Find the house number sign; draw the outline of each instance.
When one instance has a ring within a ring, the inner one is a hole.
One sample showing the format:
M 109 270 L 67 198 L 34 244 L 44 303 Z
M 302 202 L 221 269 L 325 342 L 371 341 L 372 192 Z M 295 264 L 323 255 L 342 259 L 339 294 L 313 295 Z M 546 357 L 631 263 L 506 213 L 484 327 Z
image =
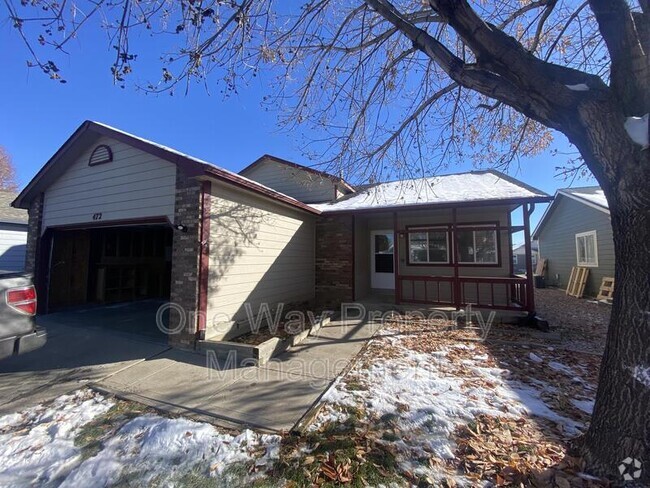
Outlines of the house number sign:
M 103 214 L 100 212 L 101 213 L 97 213 L 93 214 L 92 219 L 93 221 L 97 221 L 102 219 Z

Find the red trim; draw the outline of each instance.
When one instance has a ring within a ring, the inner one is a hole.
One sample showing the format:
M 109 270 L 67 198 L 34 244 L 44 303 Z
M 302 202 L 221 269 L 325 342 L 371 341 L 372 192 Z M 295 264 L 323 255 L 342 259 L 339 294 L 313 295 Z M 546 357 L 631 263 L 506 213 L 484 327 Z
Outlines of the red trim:
M 443 223 L 436 225 L 431 224 L 406 226 L 407 265 L 415 267 L 450 267 L 454 265 L 459 267 L 478 268 L 498 268 L 502 267 L 502 255 L 501 236 L 500 232 L 505 231 L 511 231 L 511 226 L 505 227 L 501 226 L 499 221 L 486 221 L 482 222 L 462 222 L 456 224 L 456 231 L 471 231 L 492 230 L 496 232 L 497 259 L 497 263 L 465 263 L 456 261 L 458 258 L 458 252 L 455 253 L 449 252 L 450 261 L 443 263 L 412 263 L 410 260 L 410 241 L 408 234 L 421 231 L 437 230 L 446 230 L 448 234 L 448 247 L 457 247 L 458 243 L 453 234 L 453 224 Z
M 457 209 L 452 207 L 452 248 L 453 252 L 452 259 L 454 271 L 453 293 L 454 299 L 454 303 L 457 310 L 459 310 L 461 306 L 460 297 L 460 285 L 458 280 L 459 276 L 458 251 L 456 243 L 457 239 Z
M 395 303 L 400 305 L 401 299 L 401 293 L 399 277 L 399 240 L 398 221 L 397 212 L 393 212 L 394 245 L 394 277 L 395 285 L 394 283 Z
M 319 211 L 303 203 L 236 174 L 178 153 L 170 149 L 103 125 L 90 121 L 85 121 L 59 149 L 41 169 L 14 201 L 12 205 L 19 208 L 24 208 L 24 200 L 32 193 L 39 182 L 53 167 L 59 160 L 63 159 L 67 150 L 85 133 L 89 131 L 101 135 L 107 136 L 179 166 L 188 177 L 194 177 L 202 175 L 206 175 L 263 195 L 316 215 L 320 214 Z
M 312 173 L 342 185 L 351 192 L 355 192 L 354 188 L 342 178 L 335 176 L 331 174 L 302 165 L 268 154 L 265 154 L 240 171 L 239 174 L 243 175 L 268 160 L 297 169 Z
M 352 301 L 356 301 L 356 263 L 355 259 L 356 251 L 356 222 L 355 215 L 352 215 L 352 250 L 351 254 L 352 272 Z
M 79 223 L 69 224 L 54 226 L 49 226 L 48 229 L 57 230 L 77 230 L 94 228 L 126 226 L 141 225 L 167 225 L 171 227 L 173 225 L 168 218 L 163 216 L 157 217 L 147 217 L 141 218 L 100 221 L 83 222 Z
M 207 319 L 208 290 L 209 280 L 209 256 L 210 234 L 211 198 L 211 183 L 208 181 L 203 181 L 201 189 L 201 210 L 200 229 L 199 252 L 199 279 L 198 302 L 198 332 L 205 331 Z
M 413 294 L 411 298 L 401 299 L 403 303 L 412 303 L 445 306 L 455 306 L 459 309 L 470 304 L 482 308 L 498 310 L 511 310 L 518 311 L 527 310 L 526 298 L 530 285 L 527 279 L 508 277 L 458 277 L 406 275 L 400 277 L 400 282 L 410 281 L 412 286 Z M 495 305 L 494 300 L 494 285 L 504 285 L 507 292 L 511 287 L 519 291 L 513 299 L 506 293 L 507 303 L 516 303 L 516 305 Z M 449 301 L 440 301 L 440 283 L 451 283 L 452 296 Z M 438 283 L 438 301 L 428 300 L 426 292 L 428 282 Z M 465 298 L 465 284 L 476 284 L 476 302 L 468 302 Z M 490 303 L 481 302 L 479 284 L 490 284 Z M 425 282 L 425 300 L 415 299 L 415 282 Z
M 510 230 L 508 233 L 508 237 L 509 259 L 509 272 L 510 276 L 514 276 L 514 270 L 512 242 L 512 217 L 511 212 L 508 212 L 507 217 L 508 226 Z
M 528 312 L 534 312 L 535 308 L 533 282 L 532 253 L 530 226 L 530 216 L 534 210 L 535 204 L 527 205 L 523 205 L 524 233 L 524 240 L 526 259 L 526 266 L 527 294 L 526 304 Z
M 238 175 L 229 172 L 220 168 L 214 167 L 205 167 L 205 174 L 208 176 L 263 195 L 316 215 L 319 215 L 321 212 L 308 205 L 288 196 L 284 195 Z

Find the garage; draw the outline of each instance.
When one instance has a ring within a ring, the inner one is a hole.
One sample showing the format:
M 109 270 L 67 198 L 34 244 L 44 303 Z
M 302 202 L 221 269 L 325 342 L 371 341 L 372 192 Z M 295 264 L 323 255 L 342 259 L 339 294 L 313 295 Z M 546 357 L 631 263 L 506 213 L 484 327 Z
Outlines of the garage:
M 169 300 L 171 267 L 172 230 L 169 226 L 153 225 L 149 226 L 132 226 L 69 230 L 54 230 L 52 234 L 51 260 L 48 290 L 48 310 L 53 311 L 84 305 L 101 305 L 146 300 Z

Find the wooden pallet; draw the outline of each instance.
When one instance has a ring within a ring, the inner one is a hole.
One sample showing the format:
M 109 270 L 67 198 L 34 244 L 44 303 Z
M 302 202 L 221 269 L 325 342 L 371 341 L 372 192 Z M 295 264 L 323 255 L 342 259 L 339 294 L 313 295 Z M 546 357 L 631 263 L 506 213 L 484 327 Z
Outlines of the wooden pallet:
M 566 292 L 567 295 L 572 296 L 579 298 L 583 296 L 586 285 L 586 283 L 589 273 L 589 268 L 579 267 L 573 267 L 571 273 L 567 287 Z
M 614 286 L 615 279 L 611 277 L 604 277 L 602 280 L 598 296 L 597 297 L 598 300 L 608 300 L 613 298 Z
M 537 262 L 536 269 L 534 273 L 534 275 L 539 276 L 544 276 L 546 269 L 547 263 L 547 259 L 545 258 L 539 258 Z

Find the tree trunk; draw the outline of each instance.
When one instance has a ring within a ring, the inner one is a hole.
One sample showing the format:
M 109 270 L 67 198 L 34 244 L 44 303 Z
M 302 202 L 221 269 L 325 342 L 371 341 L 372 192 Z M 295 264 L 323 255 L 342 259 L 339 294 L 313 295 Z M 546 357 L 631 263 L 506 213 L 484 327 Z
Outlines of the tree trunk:
M 596 175 L 608 199 L 614 239 L 616 265 L 614 297 L 606 347 L 601 366 L 596 401 L 591 423 L 582 447 L 589 471 L 611 478 L 616 483 L 626 482 L 625 473 L 640 485 L 650 485 L 650 151 L 632 142 L 625 133 L 621 133 L 622 122 L 619 117 L 613 130 L 598 132 L 600 151 L 594 151 L 602 159 L 605 171 Z M 600 124 L 608 122 L 601 112 Z M 594 148 L 593 131 L 589 130 L 592 137 L 590 146 Z M 635 466 L 634 459 L 642 463 L 641 468 Z M 619 471 L 621 464 L 625 469 L 624 474 Z

